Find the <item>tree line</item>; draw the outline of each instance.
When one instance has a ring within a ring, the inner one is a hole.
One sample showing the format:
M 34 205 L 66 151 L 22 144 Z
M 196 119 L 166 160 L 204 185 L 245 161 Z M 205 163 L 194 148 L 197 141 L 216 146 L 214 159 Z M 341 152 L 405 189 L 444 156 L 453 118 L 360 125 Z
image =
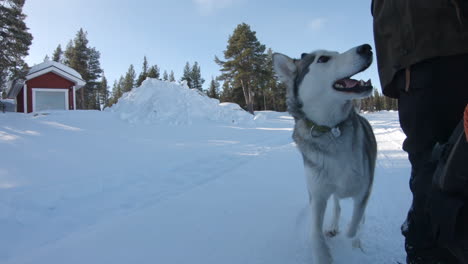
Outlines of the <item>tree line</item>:
M 398 103 L 397 99 L 394 99 L 383 95 L 379 93 L 377 89 L 374 89 L 374 94 L 369 97 L 362 99 L 361 100 L 361 110 L 367 112 L 372 112 L 386 110 L 392 110 L 397 111 L 398 109 Z
M 223 58 L 214 55 L 214 60 L 220 67 L 220 74 L 211 78 L 207 88 L 203 88 L 205 81 L 201 76 L 201 67 L 196 61 L 192 64 L 186 62 L 180 82 L 184 81 L 190 88 L 205 92 L 207 96 L 218 99 L 222 102 L 235 102 L 251 113 L 260 110 L 286 111 L 285 96 L 286 90 L 283 84 L 279 82 L 274 73 L 272 61 L 273 50 L 258 41 L 256 34 L 248 24 L 240 23 L 228 38 L 226 48 L 223 52 Z M 100 62 L 100 53 L 96 48 L 89 45 L 86 31 L 80 29 L 76 34 L 75 38 L 69 41 L 64 50 L 60 43 L 51 55 L 51 59 L 69 66 L 80 73 L 86 84 L 77 94 L 77 109 L 98 109 L 115 104 L 123 94 L 141 85 L 146 78 L 153 78 L 173 82 L 177 81 L 173 71 L 162 71 L 157 64 L 150 65 L 144 55 L 141 70 L 137 75 L 134 65 L 130 65 L 126 73 L 114 81 L 111 91 Z M 28 70 L 28 66 L 23 59 L 27 54 L 33 38 L 24 22 L 25 16 L 22 11 L 25 0 L 0 0 L 0 26 L 3 30 L 0 40 L 0 86 L 4 86 L 7 80 L 12 80 L 24 77 Z M 397 101 L 380 95 L 376 89 L 371 97 L 362 100 L 361 105 L 363 111 L 397 110 Z
M 110 97 L 106 105 L 104 106 L 110 106 L 116 103 L 123 94 L 141 85 L 146 78 L 158 79 L 159 80 L 171 82 L 176 82 L 176 78 L 174 72 L 171 70 L 169 74 L 165 69 L 161 76 L 161 71 L 158 65 L 148 66 L 148 62 L 146 56 L 143 57 L 142 69 L 137 78 L 134 66 L 130 65 L 126 73 L 117 80 L 114 83 Z M 189 62 L 186 62 L 182 76 L 179 81 L 184 82 L 185 81 L 188 86 L 193 89 L 198 89 L 199 91 L 203 91 L 202 87 L 205 80 L 201 76 L 201 70 L 197 61 L 191 67 Z
M 156 64 L 149 66 L 148 61 L 146 56 L 144 56 L 142 65 L 142 69 L 138 77 L 134 67 L 132 63 L 125 74 L 121 75 L 119 79 L 114 81 L 112 92 L 108 101 L 104 106 L 110 106 L 116 103 L 121 96 L 126 92 L 130 91 L 134 88 L 140 86 L 146 78 L 161 79 L 160 67 Z M 170 72 L 170 76 L 166 71 L 164 71 L 162 80 L 169 81 L 175 81 L 175 77 L 173 71 Z

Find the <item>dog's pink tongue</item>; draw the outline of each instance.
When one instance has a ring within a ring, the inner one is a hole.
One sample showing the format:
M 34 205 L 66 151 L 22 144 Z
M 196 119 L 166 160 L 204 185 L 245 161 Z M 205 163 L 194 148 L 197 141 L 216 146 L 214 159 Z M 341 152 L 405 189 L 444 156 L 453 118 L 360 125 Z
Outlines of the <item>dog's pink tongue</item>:
M 350 88 L 356 86 L 359 82 L 357 80 L 351 79 L 344 79 L 345 87 Z

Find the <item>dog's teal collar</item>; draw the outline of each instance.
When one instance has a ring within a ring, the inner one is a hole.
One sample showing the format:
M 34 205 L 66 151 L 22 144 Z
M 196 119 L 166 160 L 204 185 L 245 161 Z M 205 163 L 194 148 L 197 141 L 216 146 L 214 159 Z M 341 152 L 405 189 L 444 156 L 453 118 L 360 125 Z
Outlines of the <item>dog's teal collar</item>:
M 304 121 L 306 125 L 310 130 L 311 135 L 315 137 L 319 136 L 325 133 L 331 132 L 331 133 L 334 137 L 338 137 L 341 135 L 341 131 L 339 127 L 340 127 L 343 122 L 332 128 L 327 126 L 322 126 L 317 124 L 311 120 L 310 120 L 306 118 Z
M 307 119 L 305 119 L 306 126 L 310 129 L 321 133 L 326 133 L 331 131 L 333 129 L 327 126 L 322 126 L 317 124 L 311 120 Z

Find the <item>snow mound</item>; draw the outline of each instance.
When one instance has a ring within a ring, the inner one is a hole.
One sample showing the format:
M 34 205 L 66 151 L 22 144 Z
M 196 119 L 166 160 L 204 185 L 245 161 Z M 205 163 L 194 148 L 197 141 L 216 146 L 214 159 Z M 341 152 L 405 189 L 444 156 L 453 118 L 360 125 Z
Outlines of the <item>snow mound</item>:
M 232 103 L 220 103 L 219 100 L 210 98 L 199 91 L 194 89 L 190 89 L 186 84 L 180 84 L 152 79 L 146 79 L 140 87 L 133 89 L 122 96 L 116 104 L 108 110 L 119 114 L 122 119 L 132 123 L 138 123 L 140 122 L 148 124 L 155 123 L 162 123 L 176 125 L 192 124 L 210 121 L 219 122 L 227 124 L 235 124 L 252 125 L 254 121 L 252 115 L 242 109 L 239 105 Z

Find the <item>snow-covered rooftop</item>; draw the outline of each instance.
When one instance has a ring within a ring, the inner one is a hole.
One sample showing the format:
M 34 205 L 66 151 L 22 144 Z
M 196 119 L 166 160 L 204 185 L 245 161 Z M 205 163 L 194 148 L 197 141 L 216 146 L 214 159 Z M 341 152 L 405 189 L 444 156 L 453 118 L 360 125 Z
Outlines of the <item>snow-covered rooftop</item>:
M 75 70 L 74 69 L 63 64 L 58 62 L 52 61 L 45 61 L 45 62 L 32 66 L 28 74 L 29 75 L 36 73 L 48 68 L 53 67 L 57 68 L 58 70 L 62 71 L 82 80 L 83 80 L 82 76 Z
M 63 64 L 53 61 L 46 61 L 36 65 L 32 67 L 29 72 L 26 76 L 26 80 L 30 80 L 47 73 L 52 72 L 64 78 L 74 82 L 77 90 L 84 86 L 87 83 L 83 79 L 81 75 L 75 70 Z
M 26 76 L 26 80 L 32 79 L 49 72 L 53 72 L 58 75 L 62 76 L 62 77 L 74 82 L 76 85 L 76 91 L 82 87 L 86 84 L 81 75 L 75 70 L 61 63 L 53 61 L 45 61 L 45 62 L 32 66 Z M 23 86 L 24 82 L 23 80 L 17 80 L 7 83 L 7 90 L 8 98 L 15 98 Z

